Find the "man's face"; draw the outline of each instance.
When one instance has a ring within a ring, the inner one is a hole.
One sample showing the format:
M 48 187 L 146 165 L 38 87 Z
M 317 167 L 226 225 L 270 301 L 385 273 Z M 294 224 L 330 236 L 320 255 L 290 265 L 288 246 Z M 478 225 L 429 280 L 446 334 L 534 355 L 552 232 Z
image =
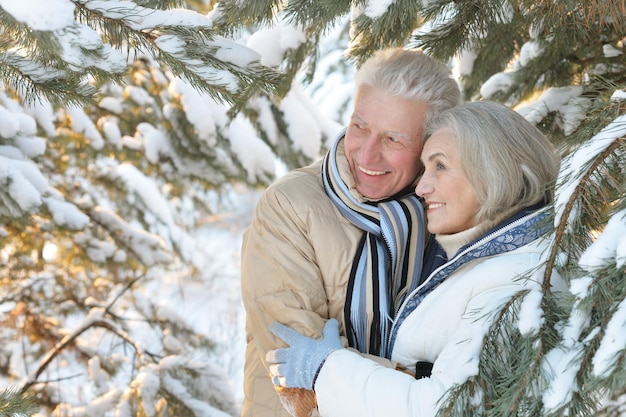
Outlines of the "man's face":
M 344 140 L 345 153 L 358 191 L 366 198 L 376 200 L 392 196 L 413 183 L 423 167 L 420 158 L 422 147 L 421 133 L 427 105 L 422 102 L 409 100 L 391 95 L 388 91 L 363 84 L 356 92 L 354 110 Z

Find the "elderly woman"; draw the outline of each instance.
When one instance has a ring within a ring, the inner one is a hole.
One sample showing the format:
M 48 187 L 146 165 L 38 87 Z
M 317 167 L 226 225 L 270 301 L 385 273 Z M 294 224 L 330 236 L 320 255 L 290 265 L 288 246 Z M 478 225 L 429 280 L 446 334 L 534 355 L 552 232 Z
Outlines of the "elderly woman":
M 397 314 L 388 340 L 391 359 L 405 366 L 411 374 L 384 367 L 341 346 L 336 320 L 327 321 L 322 340 L 309 338 L 280 323 L 271 325 L 272 332 L 286 342 L 290 347 L 270 351 L 267 356 L 275 386 L 314 388 L 320 414 L 325 417 L 344 416 L 434 416 L 438 409 L 438 401 L 447 390 L 478 373 L 478 354 L 484 335 L 494 319 L 490 312 L 522 289 L 540 289 L 541 279 L 528 272 L 541 265 L 547 242 L 542 237 L 550 227 L 546 206 L 553 198 L 552 188 L 558 172 L 559 160 L 551 144 L 539 130 L 514 111 L 500 104 L 489 102 L 474 102 L 452 108 L 433 118 L 426 127 L 424 148 L 421 157 L 426 170 L 415 189 L 427 206 L 428 227 L 447 254 L 448 260 L 407 297 Z M 554 273 L 553 287 L 566 288 Z

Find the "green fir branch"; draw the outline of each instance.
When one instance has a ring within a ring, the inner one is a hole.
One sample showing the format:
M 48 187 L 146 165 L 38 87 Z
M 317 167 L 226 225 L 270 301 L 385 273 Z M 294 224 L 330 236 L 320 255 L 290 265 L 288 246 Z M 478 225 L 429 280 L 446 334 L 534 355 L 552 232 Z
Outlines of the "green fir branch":
M 280 0 L 257 0 L 253 1 L 227 0 L 221 0 L 218 5 L 218 17 L 214 22 L 216 29 L 228 35 L 232 35 L 242 28 L 251 28 L 256 26 L 271 25 L 278 14 L 283 8 L 284 1 Z
M 359 65 L 369 57 L 376 50 L 388 47 L 401 47 L 407 42 L 412 32 L 424 22 L 420 15 L 422 7 L 421 2 L 410 0 L 401 0 L 391 3 L 387 9 L 381 16 L 374 19 L 364 13 L 352 21 L 352 41 L 348 53 L 355 61 Z
M 30 416 L 36 412 L 37 406 L 33 394 L 29 392 L 21 392 L 15 388 L 10 387 L 0 391 L 0 417 L 26 417 Z
M 351 0 L 293 0 L 288 2 L 285 8 L 285 18 L 289 21 L 306 27 L 308 31 L 318 36 L 324 33 L 327 29 L 335 24 L 340 18 L 345 16 L 350 12 Z

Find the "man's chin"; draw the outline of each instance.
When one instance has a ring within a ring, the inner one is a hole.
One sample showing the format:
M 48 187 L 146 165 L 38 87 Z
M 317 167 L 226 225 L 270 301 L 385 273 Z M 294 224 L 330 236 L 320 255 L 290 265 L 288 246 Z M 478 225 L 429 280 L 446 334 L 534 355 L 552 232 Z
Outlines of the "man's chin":
M 368 200 L 375 201 L 383 199 L 388 197 L 388 195 L 380 192 L 380 189 L 375 187 L 357 187 L 357 191 L 366 199 Z

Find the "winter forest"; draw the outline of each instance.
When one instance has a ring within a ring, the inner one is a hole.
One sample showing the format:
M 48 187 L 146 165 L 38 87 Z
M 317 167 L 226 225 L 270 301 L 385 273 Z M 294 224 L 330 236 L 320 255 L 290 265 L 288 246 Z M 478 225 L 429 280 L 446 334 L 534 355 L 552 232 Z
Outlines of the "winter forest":
M 555 266 L 571 287 L 567 298 L 531 293 L 500 306 L 498 323 L 480 349 L 481 373 L 453 391 L 442 415 L 471 416 L 473 402 L 491 398 L 486 409 L 489 416 L 626 416 L 626 6 L 623 0 L 221 0 L 0 0 L 0 377 L 0 416 L 115 417 L 146 416 L 238 416 L 244 337 L 238 282 L 239 243 L 259 192 L 282 173 L 320 158 L 351 112 L 353 70 L 375 50 L 389 46 L 419 48 L 450 65 L 467 101 L 492 99 L 512 107 L 545 132 L 558 147 L 563 158 L 554 207 L 554 230 L 546 263 Z M 549 381 L 550 390 L 537 393 L 535 381 Z M 516 358 L 515 366 L 503 358 Z

